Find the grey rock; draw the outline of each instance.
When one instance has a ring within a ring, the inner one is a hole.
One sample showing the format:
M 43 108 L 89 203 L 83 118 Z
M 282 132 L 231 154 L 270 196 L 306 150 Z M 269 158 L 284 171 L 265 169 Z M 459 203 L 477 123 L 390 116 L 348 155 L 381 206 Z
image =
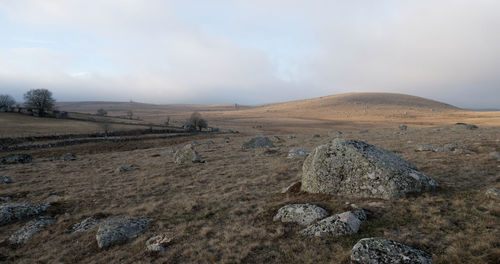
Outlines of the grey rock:
M 27 154 L 12 154 L 6 156 L 0 157 L 0 164 L 9 164 L 26 163 L 30 163 L 34 160 L 32 156 Z
M 202 163 L 204 162 L 198 153 L 196 152 L 191 144 L 187 144 L 189 145 L 186 145 L 181 149 L 175 153 L 174 158 L 174 162 L 178 164 L 189 163 Z
M 296 223 L 300 225 L 306 226 L 310 224 L 319 219 L 325 218 L 328 214 L 326 210 L 314 204 L 309 203 L 307 204 L 293 204 L 287 205 L 279 209 L 277 214 L 274 216 L 273 221 L 290 222 Z
M 423 144 L 416 147 L 415 151 L 428 151 L 439 152 L 444 151 L 444 148 L 440 148 L 440 147 L 429 145 Z
M 474 130 L 478 128 L 476 125 L 463 123 L 456 123 L 450 128 L 453 130 Z
M 408 126 L 404 124 L 400 124 L 398 127 L 399 130 L 406 131 L 408 127 L 406 127 Z
M 334 237 L 353 234 L 358 232 L 362 222 L 367 219 L 367 212 L 363 209 L 354 211 L 350 211 L 328 217 L 316 223 L 309 226 L 300 232 L 302 235 L 307 236 L 323 237 L 327 236 Z
M 146 245 L 146 251 L 153 252 L 158 252 L 165 251 L 169 245 L 170 246 L 173 242 L 173 238 L 165 234 L 161 234 L 163 235 L 158 235 L 151 238 L 147 240 Z
M 245 149 L 254 148 L 263 148 L 274 147 L 274 145 L 272 141 L 267 137 L 262 135 L 258 135 L 256 136 L 255 136 L 248 141 L 244 143 L 242 147 Z
M 337 237 L 357 233 L 361 225 L 361 222 L 365 221 L 367 217 L 365 210 L 361 209 L 354 211 L 350 211 L 328 217 L 316 223 L 309 226 L 300 232 L 300 233 L 305 236 L 326 237 L 324 236 Z
M 77 159 L 76 155 L 75 155 L 72 153 L 66 153 L 63 158 L 64 161 L 69 162 L 67 161 L 72 161 Z
M 488 189 L 485 193 L 486 196 L 491 198 L 500 199 L 500 189 L 496 188 L 492 188 Z
M 70 232 L 71 233 L 81 232 L 89 230 L 101 223 L 104 220 L 102 219 L 96 219 L 92 217 L 88 217 L 86 218 L 80 222 L 75 224 L 71 227 Z
M 498 152 L 492 152 L 490 153 L 489 154 L 492 159 L 500 159 L 500 153 Z
M 351 258 L 351 262 L 358 264 L 429 264 L 433 263 L 431 256 L 425 252 L 408 246 L 394 241 L 380 238 L 364 238 L 357 242 L 352 249 Z
M 362 141 L 337 138 L 331 142 L 317 147 L 304 161 L 302 173 L 302 190 L 311 193 L 321 193 L 351 197 L 366 197 L 388 199 L 396 199 L 402 197 L 409 193 L 419 193 L 423 191 L 434 190 L 438 185 L 433 179 L 418 171 L 414 165 L 390 151 L 366 143 Z
M 41 205 L 33 205 L 22 203 L 7 203 L 0 205 L 0 226 L 2 226 L 18 220 L 22 220 L 34 217 L 39 215 L 45 212 L 50 206 L 49 204 Z
M 194 146 L 200 144 L 196 141 L 192 141 L 193 142 L 190 144 Z
M 4 183 L 8 184 L 13 183 L 12 179 L 10 177 L 6 176 L 1 176 L 0 179 L 0 183 Z
M 32 220 L 25 224 L 24 226 L 9 237 L 8 242 L 11 244 L 17 244 L 26 243 L 34 234 L 43 229 L 49 225 L 55 222 L 55 218 L 44 217 L 40 217 L 40 218 Z
M 167 155 L 174 154 L 176 151 L 172 149 L 169 149 L 162 152 L 163 155 Z
M 364 130 L 360 130 L 359 133 L 367 133 L 370 131 L 366 129 L 362 129 Z
M 8 201 L 12 200 L 12 197 L 8 196 L 2 196 L 1 195 L 0 200 L 5 202 Z M 1 215 L 0 217 L 1 219 Z
M 473 151 L 465 149 L 461 149 L 457 148 L 456 150 L 455 148 L 453 152 L 455 153 L 462 154 L 464 154 L 477 155 L 477 153 Z
M 99 248 L 106 248 L 115 245 L 124 243 L 129 239 L 135 236 L 144 231 L 148 224 L 152 219 L 148 218 L 142 218 L 138 219 L 134 218 L 119 218 L 107 220 L 100 226 L 97 232 L 96 239 L 98 243 Z
M 118 168 L 117 169 L 116 171 L 120 173 L 123 173 L 135 170 L 135 168 L 126 166 L 122 166 Z
M 295 193 L 300 192 L 301 184 L 300 180 L 299 182 L 295 182 L 286 187 L 282 189 L 281 193 Z
M 302 148 L 292 148 L 288 153 L 288 158 L 300 158 L 307 157 L 311 152 Z
M 319 134 L 313 134 L 313 138 L 319 138 L 322 136 Z
M 287 138 L 290 139 L 294 139 L 297 137 L 294 135 L 288 135 Z

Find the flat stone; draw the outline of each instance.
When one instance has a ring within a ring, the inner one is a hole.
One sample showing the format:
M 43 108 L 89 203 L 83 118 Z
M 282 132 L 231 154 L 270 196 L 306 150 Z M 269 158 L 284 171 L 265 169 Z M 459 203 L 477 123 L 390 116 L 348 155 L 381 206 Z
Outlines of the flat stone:
M 278 213 L 274 216 L 273 221 L 290 222 L 296 223 L 300 225 L 306 226 L 310 224 L 319 219 L 326 217 L 328 214 L 326 210 L 314 204 L 309 203 L 307 204 L 290 204 L 283 207 L 278 210 Z
M 394 241 L 380 238 L 364 238 L 355 244 L 352 250 L 351 257 L 351 262 L 358 264 L 432 264 L 433 262 L 431 257 L 428 253 Z
M 354 211 L 350 211 L 328 217 L 316 223 L 309 226 L 300 232 L 302 235 L 307 236 L 324 237 L 326 236 L 335 237 L 357 233 L 360 227 L 361 223 L 367 219 L 367 211 L 363 209 Z
M 453 130 L 474 130 L 479 128 L 476 125 L 464 123 L 456 123 L 450 128 Z
M 96 219 L 92 217 L 88 217 L 78 223 L 73 225 L 70 230 L 70 233 L 73 233 L 86 231 L 91 229 L 99 224 L 104 220 L 102 219 Z
M 173 242 L 173 238 L 165 234 L 161 234 L 163 235 L 158 235 L 151 238 L 147 240 L 146 245 L 146 251 L 153 252 L 158 252 L 165 251 Z
M 288 158 L 303 158 L 308 156 L 308 155 L 312 152 L 302 148 L 292 148 L 288 153 Z
M 265 148 L 274 147 L 274 145 L 272 141 L 267 137 L 262 135 L 259 135 L 255 136 L 248 141 L 243 144 L 243 149 L 256 148 Z
M 118 168 L 117 169 L 116 171 L 120 173 L 130 172 L 131 171 L 135 170 L 135 168 L 126 166 L 122 166 Z
M 119 218 L 107 220 L 100 226 L 97 232 L 96 239 L 98 243 L 99 248 L 106 248 L 115 245 L 124 243 L 129 239 L 136 236 L 144 231 L 148 224 L 152 219 L 148 218 Z
M 41 205 L 33 205 L 22 203 L 7 203 L 0 205 L 0 226 L 8 224 L 15 221 L 22 220 L 34 217 L 39 215 L 45 212 L 50 206 L 49 204 Z
M 32 220 L 25 224 L 24 226 L 9 237 L 8 242 L 11 244 L 15 244 L 26 243 L 34 234 L 43 229 L 49 225 L 55 222 L 55 218 L 44 217 L 40 217 L 40 218 Z

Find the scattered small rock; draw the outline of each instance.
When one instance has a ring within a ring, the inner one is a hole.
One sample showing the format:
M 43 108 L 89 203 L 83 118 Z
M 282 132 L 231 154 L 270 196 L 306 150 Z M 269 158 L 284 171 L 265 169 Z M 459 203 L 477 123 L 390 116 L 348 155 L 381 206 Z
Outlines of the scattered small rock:
M 134 218 L 119 218 L 107 220 L 100 226 L 97 232 L 96 239 L 98 243 L 99 248 L 106 248 L 114 245 L 121 244 L 125 243 L 128 239 L 133 237 L 144 231 L 144 230 L 148 224 L 152 219 L 148 218 L 142 218 L 138 219 Z
M 1 176 L 0 179 L 0 183 L 4 183 L 8 184 L 13 183 L 12 179 L 10 177 L 6 176 Z
M 301 184 L 300 180 L 299 182 L 295 182 L 288 186 L 282 189 L 281 193 L 296 193 L 300 192 Z
M 64 161 L 69 162 L 67 161 L 72 161 L 77 159 L 76 155 L 75 155 L 71 153 L 66 153 L 63 158 Z
M 431 256 L 425 252 L 408 246 L 394 241 L 380 238 L 364 238 L 357 242 L 352 249 L 351 257 L 351 261 L 357 264 L 429 264 L 433 263 Z
M 267 137 L 262 135 L 258 135 L 256 136 L 255 136 L 248 141 L 244 143 L 242 147 L 245 149 L 252 148 L 263 148 L 274 147 L 274 145 L 272 141 Z
M 176 164 L 191 163 L 204 163 L 204 161 L 197 152 L 196 152 L 191 144 L 187 144 L 189 145 L 186 145 L 181 149 L 175 153 L 174 157 L 174 161 Z
M 400 124 L 398 127 L 399 130 L 406 131 L 408 127 L 406 127 L 408 126 L 404 124 Z
M 344 212 L 344 213 L 334 215 L 324 219 L 316 223 L 309 226 L 300 232 L 305 236 L 310 236 L 321 237 L 328 236 L 335 237 L 357 233 L 360 227 L 361 223 L 367 219 L 368 212 L 364 209 L 360 209 L 360 210 Z
M 292 148 L 288 153 L 288 158 L 300 158 L 307 157 L 311 152 L 302 148 Z
M 309 203 L 307 204 L 293 204 L 287 205 L 279 209 L 277 214 L 274 216 L 273 221 L 290 222 L 296 223 L 300 225 L 306 226 L 310 224 L 319 219 L 325 218 L 328 214 L 326 210 L 314 204 Z
M 146 241 L 146 251 L 153 252 L 158 252 L 165 251 L 169 245 L 170 246 L 173 242 L 173 238 L 165 234 L 161 235 L 159 235 L 152 237 Z
M 287 138 L 290 139 L 294 139 L 297 137 L 294 135 L 288 135 Z
M 49 225 L 55 222 L 55 218 L 44 217 L 40 217 L 40 218 L 32 220 L 25 224 L 24 226 L 9 237 L 8 242 L 11 244 L 15 244 L 26 243 L 34 234 L 43 229 Z
M 135 168 L 126 166 L 121 166 L 123 167 L 119 167 L 116 171 L 120 173 L 123 173 L 135 170 Z
M 22 203 L 7 203 L 0 205 L 0 226 L 8 224 L 17 220 L 22 220 L 37 216 L 41 214 L 47 210 L 50 206 L 49 204 L 41 205 L 33 205 Z
M 78 223 L 73 225 L 70 230 L 70 233 L 73 233 L 86 231 L 91 229 L 99 224 L 104 220 L 102 219 L 96 219 L 92 217 L 88 217 Z
M 366 129 L 362 129 L 364 130 L 360 130 L 359 133 L 367 133 L 370 131 Z
M 463 123 L 457 123 L 453 125 L 451 129 L 454 130 L 474 130 L 479 128 L 476 125 Z
M 492 198 L 499 199 L 500 197 L 500 189 L 496 188 L 490 188 L 492 189 L 488 189 L 485 193 L 486 196 Z
M 24 164 L 25 163 L 29 163 L 33 162 L 34 158 L 30 155 L 26 154 L 13 154 L 1 157 L 0 158 L 0 164 L 15 164 L 20 163 Z

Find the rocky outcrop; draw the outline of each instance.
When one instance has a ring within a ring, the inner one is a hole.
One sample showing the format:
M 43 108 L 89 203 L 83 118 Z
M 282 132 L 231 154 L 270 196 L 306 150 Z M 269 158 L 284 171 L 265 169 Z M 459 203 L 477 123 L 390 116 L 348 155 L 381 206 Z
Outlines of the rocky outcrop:
M 274 145 L 272 141 L 267 137 L 262 135 L 259 135 L 255 136 L 248 141 L 243 144 L 243 149 L 256 148 L 265 148 L 274 147 Z
M 99 248 L 106 248 L 114 245 L 121 244 L 125 243 L 128 239 L 133 237 L 144 231 L 144 230 L 148 224 L 152 219 L 148 218 L 142 218 L 138 219 L 134 218 L 119 218 L 117 219 L 111 219 L 104 222 L 99 228 L 97 232 L 96 238 Z
M 358 264 L 429 264 L 433 263 L 431 256 L 425 252 L 408 246 L 397 242 L 380 238 L 364 238 L 355 244 L 352 250 L 351 257 L 351 262 Z
M 22 164 L 26 163 L 30 163 L 34 160 L 32 156 L 27 154 L 12 154 L 6 156 L 0 157 L 0 164 L 13 164 L 22 163 Z
M 11 244 L 15 244 L 26 243 L 34 234 L 43 229 L 49 225 L 55 222 L 55 218 L 44 217 L 40 217 L 40 218 L 32 220 L 25 224 L 24 226 L 9 237 L 8 242 Z
M 360 141 L 337 138 L 330 143 L 317 147 L 306 159 L 303 165 L 302 180 L 302 190 L 311 193 L 321 193 L 351 197 L 366 197 L 388 199 L 396 199 L 411 193 L 417 193 L 434 189 L 439 186 L 433 179 L 418 171 L 416 167 L 392 152 Z
M 301 148 L 292 148 L 288 153 L 288 158 L 303 158 L 308 156 L 311 152 L 305 149 Z
M 328 214 L 326 210 L 314 204 L 309 203 L 307 204 L 290 204 L 280 208 L 275 216 L 274 215 L 273 221 L 290 222 L 305 226 L 309 225 L 315 221 L 323 218 L 327 216 Z
M 27 219 L 37 216 L 41 214 L 47 210 L 50 206 L 49 204 L 41 205 L 33 205 L 22 203 L 7 203 L 0 205 L 0 226 L 8 224 L 15 221 Z
M 174 162 L 178 164 L 189 163 L 202 163 L 204 162 L 198 153 L 196 152 L 191 144 L 187 144 L 189 145 L 186 145 L 181 149 L 175 153 L 174 158 Z
M 328 217 L 316 223 L 309 226 L 300 232 L 302 235 L 309 236 L 321 237 L 326 236 L 335 237 L 357 233 L 360 227 L 362 222 L 366 220 L 367 218 L 368 211 L 362 209 L 354 211 L 350 211 Z

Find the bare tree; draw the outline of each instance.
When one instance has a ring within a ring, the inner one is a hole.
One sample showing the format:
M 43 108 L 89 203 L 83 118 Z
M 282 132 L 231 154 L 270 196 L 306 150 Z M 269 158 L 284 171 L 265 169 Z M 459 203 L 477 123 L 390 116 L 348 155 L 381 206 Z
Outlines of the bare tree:
M 33 89 L 24 94 L 25 103 L 27 107 L 38 110 L 39 115 L 42 116 L 44 115 L 45 111 L 49 111 L 53 109 L 54 107 L 55 99 L 53 99 L 52 94 L 49 90 L 45 89 Z
M 1 96 L 0 94 L 0 109 L 5 108 L 5 110 L 8 110 L 13 107 L 16 103 L 15 99 L 11 96 L 6 94 L 2 94 Z
M 208 128 L 208 124 L 205 119 L 202 118 L 200 113 L 196 112 L 194 112 L 190 117 L 187 123 L 195 128 L 198 128 L 200 132 L 203 128 Z
M 97 110 L 96 115 L 101 116 L 107 116 L 107 111 L 102 108 L 101 108 Z
M 101 129 L 104 133 L 106 138 L 107 138 L 111 125 L 109 121 L 107 120 L 105 120 L 98 123 L 98 124 Z

